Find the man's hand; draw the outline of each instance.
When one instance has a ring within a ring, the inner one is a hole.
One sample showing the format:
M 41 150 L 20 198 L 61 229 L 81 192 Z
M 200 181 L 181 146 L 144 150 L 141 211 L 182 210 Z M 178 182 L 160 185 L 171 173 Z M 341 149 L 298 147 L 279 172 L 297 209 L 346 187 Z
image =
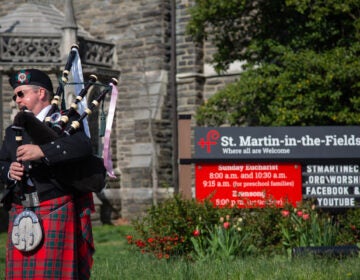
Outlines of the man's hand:
M 9 169 L 9 178 L 15 180 L 19 181 L 21 180 L 24 173 L 24 167 L 21 163 L 17 162 L 12 162 Z
M 26 145 L 21 145 L 17 150 L 17 161 L 22 162 L 29 161 L 38 160 L 44 157 L 45 156 L 44 154 L 38 145 L 28 144 L 24 144 Z

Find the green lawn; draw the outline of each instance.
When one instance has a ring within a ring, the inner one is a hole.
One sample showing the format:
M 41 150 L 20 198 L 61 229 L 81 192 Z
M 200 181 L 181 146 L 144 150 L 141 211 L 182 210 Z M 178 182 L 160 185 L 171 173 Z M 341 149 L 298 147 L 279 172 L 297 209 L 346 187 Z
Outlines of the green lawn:
M 328 259 L 299 258 L 294 260 L 290 260 L 281 256 L 275 257 L 266 257 L 239 259 L 233 261 L 223 262 L 219 261 L 199 262 L 189 262 L 182 260 L 158 260 L 151 256 L 143 255 L 133 248 L 129 248 L 126 239 L 126 235 L 132 233 L 131 226 L 98 226 L 94 228 L 94 234 L 96 250 L 94 258 L 94 266 L 92 272 L 92 279 L 106 280 L 115 279 L 128 280 L 137 279 L 178 279 L 189 280 L 204 279 L 208 280 L 217 279 L 233 279 L 260 280 L 277 279 L 281 280 L 288 279 L 294 280 L 313 279 L 319 280 L 360 279 L 360 273 L 359 258 L 350 258 L 342 260 Z M 5 264 L 5 246 L 6 234 L 2 233 L 0 236 L 0 279 L 3 279 Z

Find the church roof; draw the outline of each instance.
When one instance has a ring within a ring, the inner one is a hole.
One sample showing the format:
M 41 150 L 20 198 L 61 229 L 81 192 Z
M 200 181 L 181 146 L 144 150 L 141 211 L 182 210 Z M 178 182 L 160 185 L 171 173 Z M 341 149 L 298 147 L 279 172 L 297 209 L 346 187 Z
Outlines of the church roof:
M 15 10 L 0 18 L 0 33 L 22 34 L 33 35 L 31 34 L 39 35 L 46 34 L 61 35 L 61 30 L 65 23 L 65 16 L 63 12 L 58 10 L 54 5 L 28 2 L 18 6 Z M 80 26 L 75 26 L 77 29 L 78 36 L 83 37 L 92 38 L 92 36 Z

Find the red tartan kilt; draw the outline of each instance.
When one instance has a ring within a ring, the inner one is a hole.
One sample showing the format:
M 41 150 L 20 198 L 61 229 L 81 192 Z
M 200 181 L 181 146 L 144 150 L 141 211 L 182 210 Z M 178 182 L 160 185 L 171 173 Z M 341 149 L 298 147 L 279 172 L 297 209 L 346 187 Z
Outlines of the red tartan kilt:
M 17 279 L 21 280 L 30 279 L 88 279 L 90 276 L 90 269 L 92 265 L 93 241 L 92 239 L 90 215 L 82 215 L 85 213 L 79 213 L 71 196 L 65 196 L 45 201 L 41 203 L 40 207 L 31 208 L 42 221 L 43 235 L 43 241 L 37 250 L 30 252 L 21 252 L 14 247 L 11 242 L 11 233 L 13 222 L 18 214 L 24 210 L 22 206 L 14 204 L 10 211 L 7 250 L 6 280 Z M 87 232 L 88 240 L 83 240 L 84 228 L 90 229 L 90 233 Z

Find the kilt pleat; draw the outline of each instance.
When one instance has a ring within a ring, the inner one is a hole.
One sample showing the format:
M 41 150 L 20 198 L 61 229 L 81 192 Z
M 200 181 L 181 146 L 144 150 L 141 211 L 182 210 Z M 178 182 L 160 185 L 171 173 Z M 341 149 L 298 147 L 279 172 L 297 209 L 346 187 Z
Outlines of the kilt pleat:
M 90 274 L 91 268 L 93 264 L 93 255 L 95 251 L 92 230 L 91 217 L 91 213 L 95 211 L 93 202 L 93 198 L 92 193 L 89 193 L 75 198 L 75 203 L 78 215 L 80 220 L 77 224 L 78 239 L 77 240 L 78 250 L 77 248 L 78 257 L 77 255 L 78 263 L 78 271 L 79 279 L 90 279 Z
M 23 206 L 13 204 L 9 217 L 9 225 L 6 260 L 6 280 L 47 279 L 89 279 L 92 263 L 93 245 L 90 214 L 92 208 L 87 208 L 85 215 L 81 215 L 74 199 L 70 196 L 64 196 L 42 202 L 39 207 L 34 207 L 30 209 L 38 215 L 42 221 L 43 235 L 43 241 L 37 249 L 31 252 L 21 252 L 14 247 L 11 241 L 11 232 L 13 223 L 16 216 L 24 210 Z M 83 232 L 83 222 L 88 227 L 86 232 Z

